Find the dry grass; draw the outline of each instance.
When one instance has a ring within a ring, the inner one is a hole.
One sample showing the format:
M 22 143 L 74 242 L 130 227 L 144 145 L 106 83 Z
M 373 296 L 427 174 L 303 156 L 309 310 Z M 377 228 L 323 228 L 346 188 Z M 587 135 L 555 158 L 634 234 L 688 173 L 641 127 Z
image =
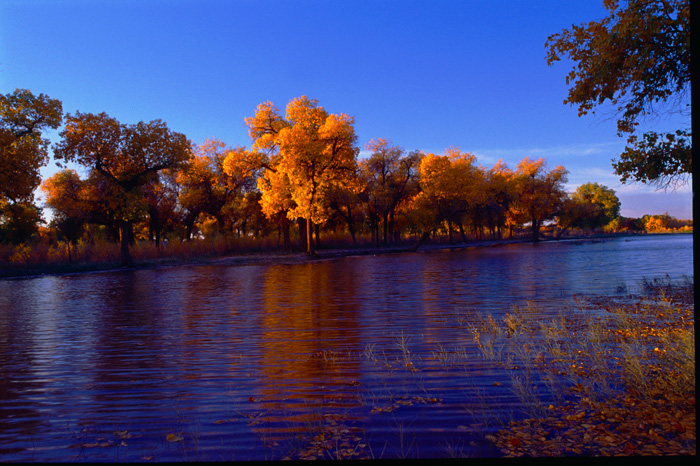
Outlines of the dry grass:
M 581 299 L 578 311 L 540 325 L 540 338 L 519 347 L 529 349 L 510 356 L 509 362 L 519 361 L 521 370 L 513 373 L 513 390 L 529 409 L 525 411 L 528 419 L 514 422 L 492 439 L 506 456 L 621 455 L 643 454 L 694 455 L 696 450 L 695 427 L 695 355 L 693 282 L 689 279 L 674 284 L 668 278 L 642 282 L 639 295 L 626 297 L 623 301 L 600 297 Z M 545 398 L 538 388 L 538 380 L 549 388 Z M 512 329 L 516 320 L 506 316 L 505 329 Z M 527 327 L 527 322 L 520 320 L 518 328 Z

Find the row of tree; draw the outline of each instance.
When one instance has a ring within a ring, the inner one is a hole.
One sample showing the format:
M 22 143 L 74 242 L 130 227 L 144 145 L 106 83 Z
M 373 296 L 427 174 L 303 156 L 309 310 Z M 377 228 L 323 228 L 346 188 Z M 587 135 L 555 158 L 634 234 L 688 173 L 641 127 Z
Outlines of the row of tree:
M 284 238 L 284 249 L 291 250 L 291 225 L 298 223 L 303 248 L 313 255 L 321 228 L 347 231 L 354 243 L 357 231 L 370 231 L 376 245 L 394 245 L 406 234 L 420 235 L 416 248 L 436 229 L 445 227 L 451 242 L 457 234 L 465 241 L 468 235 L 501 237 L 504 231 L 530 223 L 533 241 L 537 241 L 542 222 L 556 218 L 561 228 L 598 228 L 619 216 L 619 201 L 612 190 L 594 183 L 585 184 L 570 196 L 564 189 L 567 172 L 562 166 L 549 170 L 544 160 L 523 159 L 513 171 L 500 161 L 490 169 L 478 164 L 474 155 L 451 148 L 439 155 L 405 150 L 382 138 L 368 142 L 369 157 L 359 160 L 353 117 L 343 114 L 330 114 L 313 99 L 303 96 L 289 102 L 284 116 L 270 101 L 259 105 L 253 116 L 245 119 L 253 143 L 250 149 L 239 147 L 231 148 L 216 139 L 195 146 L 183 135 L 172 131 L 160 120 L 128 126 L 105 114 L 69 113 L 53 153 L 58 163 L 75 162 L 88 169 L 85 180 L 75 170 L 63 169 L 40 184 L 53 215 L 52 226 L 60 237 L 74 244 L 94 225 L 101 225 L 113 239 L 120 241 L 124 265 L 131 263 L 129 248 L 140 230 L 158 246 L 165 235 L 179 233 L 184 240 L 198 235 L 234 232 L 241 236 L 267 236 L 275 230 Z M 39 182 L 38 168 L 46 162 L 47 142 L 39 136 L 39 129 L 57 127 L 61 122 L 60 102 L 19 90 L 4 97 L 4 121 L 15 123 L 2 156 L 15 163 L 5 173 L 2 192 L 5 240 L 24 240 L 40 220 L 40 210 L 30 200 Z

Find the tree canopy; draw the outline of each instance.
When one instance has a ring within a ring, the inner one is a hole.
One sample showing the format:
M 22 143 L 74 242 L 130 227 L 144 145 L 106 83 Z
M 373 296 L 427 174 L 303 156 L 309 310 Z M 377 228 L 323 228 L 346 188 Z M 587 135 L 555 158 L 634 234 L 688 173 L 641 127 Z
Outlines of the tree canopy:
M 614 220 L 620 218 L 620 200 L 612 189 L 597 183 L 588 182 L 580 185 L 570 197 L 565 199 L 558 215 L 558 225 L 563 229 L 571 228 L 592 229 L 600 228 L 610 224 Z
M 259 105 L 255 116 L 245 120 L 249 128 L 249 133 L 254 142 L 253 149 L 267 152 L 268 156 L 260 159 L 260 165 L 274 174 L 264 175 L 266 181 L 261 184 L 263 210 L 269 217 L 283 209 L 290 220 L 305 219 L 307 223 L 307 252 L 313 254 L 311 223 L 325 222 L 330 215 L 328 197 L 332 187 L 351 183 L 359 150 L 356 146 L 356 136 L 354 130 L 354 117 L 344 114 L 330 114 L 318 104 L 317 100 L 302 96 L 291 100 L 287 106 L 285 118 L 281 117 L 277 109 L 269 102 Z
M 576 63 L 565 80 L 571 85 L 565 104 L 577 105 L 580 117 L 606 102 L 612 104 L 618 113 L 617 130 L 619 136 L 628 135 L 627 147 L 613 167 L 623 183 L 631 180 L 666 187 L 685 182 L 693 171 L 689 128 L 680 128 L 672 133 L 646 132 L 641 139 L 634 134 L 643 117 L 670 111 L 691 115 L 688 99 L 690 92 L 690 0 L 603 0 L 609 15 L 601 20 L 573 26 L 549 37 L 546 43 L 548 65 L 567 57 Z
M 547 170 L 546 160 L 542 158 L 533 161 L 527 157 L 520 161 L 516 169 L 515 183 L 517 187 L 518 195 L 515 205 L 515 209 L 521 221 L 530 221 L 532 229 L 532 240 L 536 243 L 539 239 L 539 230 L 543 222 L 554 217 L 566 198 L 566 193 L 563 186 L 567 181 L 568 171 L 562 166 L 558 166 L 551 170 Z
M 131 265 L 128 245 L 130 240 L 129 225 L 134 220 L 139 207 L 146 209 L 139 189 L 154 177 L 158 171 L 180 165 L 191 157 L 192 149 L 191 144 L 183 134 L 170 131 L 164 122 L 157 120 L 147 123 L 141 122 L 131 125 L 123 124 L 104 113 L 96 114 L 76 112 L 75 116 L 68 113 L 66 127 L 59 135 L 63 138 L 54 148 L 54 156 L 57 161 L 75 162 L 88 168 L 98 174 L 108 182 L 113 190 L 111 197 L 114 201 L 118 216 L 122 248 L 122 265 Z
M 0 95 L 0 167 L 0 204 L 3 200 L 13 202 L 31 202 L 34 192 L 41 182 L 39 169 L 48 163 L 48 139 L 42 137 L 42 130 L 59 128 L 63 119 L 62 103 L 43 94 L 36 96 L 28 90 L 17 89 L 12 94 Z

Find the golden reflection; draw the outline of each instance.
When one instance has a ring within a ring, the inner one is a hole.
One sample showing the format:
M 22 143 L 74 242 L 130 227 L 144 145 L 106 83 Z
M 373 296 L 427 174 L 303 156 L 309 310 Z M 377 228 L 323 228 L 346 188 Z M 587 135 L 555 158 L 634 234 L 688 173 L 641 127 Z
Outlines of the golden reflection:
M 269 267 L 266 272 L 263 285 L 264 307 L 261 321 L 262 329 L 262 370 L 273 382 L 281 377 L 296 381 L 300 389 L 315 386 L 315 379 L 324 378 L 330 381 L 336 379 L 356 378 L 359 373 L 353 358 L 347 357 L 349 351 L 357 351 L 360 345 L 359 339 L 361 330 L 357 321 L 358 310 L 351 300 L 339 300 L 333 297 L 344 294 L 351 298 L 355 290 L 351 272 L 343 276 L 342 282 L 333 279 L 333 274 L 326 263 L 311 263 L 292 267 L 281 265 Z M 276 384 L 266 384 L 270 388 Z

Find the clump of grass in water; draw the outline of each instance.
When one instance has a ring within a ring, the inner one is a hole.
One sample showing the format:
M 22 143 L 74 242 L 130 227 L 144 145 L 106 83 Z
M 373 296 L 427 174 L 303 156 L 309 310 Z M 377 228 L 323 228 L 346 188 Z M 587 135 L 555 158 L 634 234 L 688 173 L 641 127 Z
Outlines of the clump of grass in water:
M 520 448 L 522 441 L 540 445 L 541 454 L 579 454 L 580 448 L 573 446 L 571 451 L 552 451 L 529 432 L 536 423 L 532 419 L 543 419 L 538 413 L 541 400 L 528 379 L 530 367 L 537 367 L 558 403 L 568 399 L 579 413 L 564 421 L 572 423 L 572 433 L 580 425 L 588 410 L 600 411 L 605 409 L 618 410 L 628 407 L 629 413 L 623 416 L 634 419 L 635 411 L 644 406 L 654 406 L 661 400 L 694 427 L 695 360 L 694 349 L 694 303 L 692 281 L 674 283 L 666 279 L 644 280 L 641 287 L 644 296 L 632 297 L 625 303 L 617 303 L 607 298 L 582 299 L 578 304 L 591 310 L 606 309 L 605 314 L 569 315 L 540 326 L 541 341 L 533 340 L 531 352 L 515 351 L 505 360 L 518 357 L 525 369 L 520 372 L 512 371 L 513 390 L 525 404 L 531 404 L 531 420 L 513 424 L 509 430 L 502 431 L 500 438 L 495 440 L 501 449 L 509 454 L 537 454 L 537 450 Z M 695 450 L 695 437 L 686 435 L 686 426 L 678 423 L 665 427 L 684 440 L 673 443 L 665 454 L 680 454 Z M 645 431 L 638 435 L 640 443 L 654 441 Z M 623 438 L 619 443 L 629 451 L 635 451 Z M 643 417 L 633 426 L 645 424 Z M 558 410 L 550 404 L 549 409 Z

